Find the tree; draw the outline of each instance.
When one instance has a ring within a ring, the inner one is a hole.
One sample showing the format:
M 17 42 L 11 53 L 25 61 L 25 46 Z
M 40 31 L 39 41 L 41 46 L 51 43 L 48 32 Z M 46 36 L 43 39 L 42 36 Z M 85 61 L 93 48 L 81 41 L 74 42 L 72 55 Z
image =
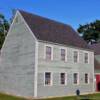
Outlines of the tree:
M 5 19 L 4 15 L 0 14 L 0 49 L 1 49 L 6 36 L 9 28 L 9 22 Z
M 87 43 L 92 43 L 99 42 L 100 40 L 100 20 L 97 20 L 88 24 L 78 26 L 80 27 L 76 30 L 80 33 L 78 34 L 82 34 L 81 35 L 84 39 L 85 41 L 86 39 Z

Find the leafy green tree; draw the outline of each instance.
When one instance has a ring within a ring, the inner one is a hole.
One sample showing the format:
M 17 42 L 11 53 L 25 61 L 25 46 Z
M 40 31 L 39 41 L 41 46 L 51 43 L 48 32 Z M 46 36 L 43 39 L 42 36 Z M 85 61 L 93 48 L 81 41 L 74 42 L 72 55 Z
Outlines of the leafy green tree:
M 5 19 L 4 15 L 0 14 L 0 49 L 1 49 L 6 36 L 9 28 L 9 22 Z
M 100 40 L 100 20 L 97 20 L 88 24 L 82 25 L 81 24 L 77 30 L 81 35 L 84 39 L 85 41 L 86 39 L 87 43 L 91 42 L 92 43 L 99 42 Z

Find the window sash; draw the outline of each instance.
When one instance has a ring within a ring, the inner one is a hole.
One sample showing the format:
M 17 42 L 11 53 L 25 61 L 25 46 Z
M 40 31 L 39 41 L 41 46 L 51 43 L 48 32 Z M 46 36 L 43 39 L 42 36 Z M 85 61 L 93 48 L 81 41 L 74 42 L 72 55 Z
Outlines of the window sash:
M 65 49 L 61 49 L 61 60 L 64 61 L 65 61 L 66 51 Z
M 89 81 L 89 77 L 87 73 L 85 73 L 85 83 L 87 83 L 88 85 Z
M 46 46 L 46 58 L 47 60 L 51 60 L 52 50 L 52 48 L 48 46 Z
M 60 76 L 60 84 L 64 85 L 66 82 L 66 77 L 65 73 L 61 73 Z
M 50 72 L 46 72 L 45 75 L 45 85 L 50 85 L 51 83 L 51 73 Z
M 85 63 L 88 63 L 88 58 L 89 60 L 88 53 L 83 54 L 85 55 L 84 59 Z
M 74 73 L 73 76 L 74 80 L 74 84 L 78 84 L 78 73 Z
M 78 62 L 78 51 L 74 51 L 74 57 L 73 55 L 74 61 L 74 62 Z

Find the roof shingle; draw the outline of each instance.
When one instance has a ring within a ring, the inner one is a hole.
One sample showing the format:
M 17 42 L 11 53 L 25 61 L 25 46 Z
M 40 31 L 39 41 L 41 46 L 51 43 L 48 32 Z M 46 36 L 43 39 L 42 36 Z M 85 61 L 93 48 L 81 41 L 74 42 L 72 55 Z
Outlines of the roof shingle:
M 95 55 L 100 55 L 100 43 L 93 44 L 88 46 L 89 46 L 92 50 L 94 50 L 94 53 Z M 94 67 L 96 70 L 100 70 L 100 62 L 96 58 L 94 58 L 94 65 L 96 66 Z M 95 56 L 95 57 L 97 57 Z
M 93 50 L 94 50 L 95 55 L 100 55 L 100 43 L 96 43 L 96 44 L 89 45 L 89 47 Z
M 94 60 L 94 69 L 99 70 L 100 70 L 100 62 L 97 61 L 95 57 Z
M 37 39 L 45 41 L 57 43 L 67 45 L 73 46 L 81 48 L 89 49 L 86 42 L 79 36 L 77 32 L 73 30 L 73 28 L 66 24 L 65 24 L 52 20 L 36 15 L 23 11 L 19 10 L 19 11 L 23 17 L 30 28 L 34 34 Z

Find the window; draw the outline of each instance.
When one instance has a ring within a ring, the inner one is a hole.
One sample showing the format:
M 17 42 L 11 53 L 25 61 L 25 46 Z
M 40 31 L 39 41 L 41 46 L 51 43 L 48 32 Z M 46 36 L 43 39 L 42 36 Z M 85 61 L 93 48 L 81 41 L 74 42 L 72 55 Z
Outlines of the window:
M 51 60 L 52 58 L 52 48 L 50 46 L 46 46 L 46 58 L 47 60 Z
M 74 61 L 76 64 L 78 61 L 78 51 L 74 51 L 74 57 L 73 55 Z
M 79 76 L 78 78 L 78 73 L 74 73 L 73 76 L 73 82 L 74 84 L 78 84 L 78 80 Z
M 64 61 L 66 60 L 66 50 L 65 49 L 61 49 L 61 60 Z
M 89 76 L 86 72 L 85 74 L 85 83 L 88 84 L 89 82 Z
M 61 73 L 60 76 L 60 84 L 65 85 L 66 83 L 66 77 L 65 73 Z
M 50 72 L 46 72 L 45 75 L 45 85 L 51 85 L 51 73 Z
M 84 53 L 84 63 L 88 63 L 89 61 L 88 62 L 89 57 L 88 59 L 88 53 Z

